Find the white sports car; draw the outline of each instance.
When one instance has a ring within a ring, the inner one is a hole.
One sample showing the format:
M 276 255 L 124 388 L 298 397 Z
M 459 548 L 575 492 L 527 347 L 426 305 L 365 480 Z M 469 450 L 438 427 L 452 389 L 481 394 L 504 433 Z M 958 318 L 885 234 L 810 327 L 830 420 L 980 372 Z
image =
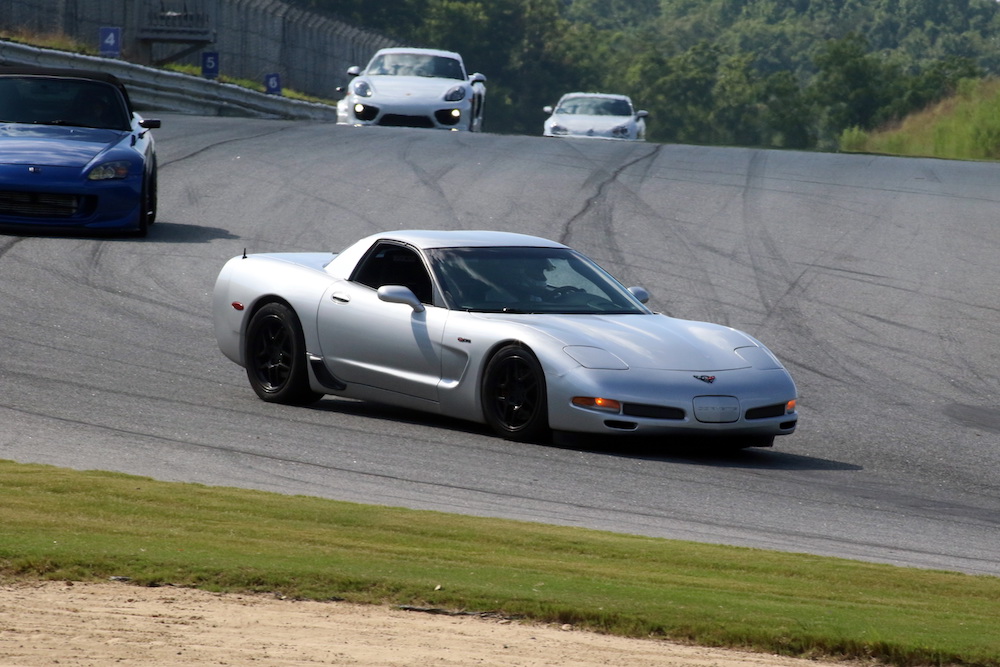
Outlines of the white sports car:
M 477 131 L 482 130 L 486 77 L 479 73 L 468 75 L 459 53 L 432 49 L 404 48 L 387 48 L 378 51 L 364 70 L 354 65 L 346 71 L 352 82 L 345 88 L 337 88 L 347 94 L 337 104 L 339 124 L 395 126 Z
M 544 122 L 543 135 L 555 137 L 581 137 L 641 141 L 645 139 L 647 110 L 635 111 L 630 98 L 624 95 L 593 93 L 570 93 L 562 96 L 555 108 L 547 106 L 542 109 L 551 116 Z
M 751 335 L 720 325 L 677 319 L 653 312 L 643 304 L 649 297 L 641 287 L 626 288 L 588 258 L 562 244 L 537 237 L 494 231 L 402 231 L 370 235 L 340 252 L 253 254 L 234 257 L 223 266 L 213 291 L 214 331 L 223 354 L 246 369 L 250 386 L 264 401 L 299 405 L 312 403 L 327 394 L 407 407 L 487 424 L 502 437 L 524 441 L 545 440 L 553 430 L 612 435 L 700 436 L 730 447 L 771 446 L 774 436 L 793 433 L 797 423 L 795 383 L 777 358 Z

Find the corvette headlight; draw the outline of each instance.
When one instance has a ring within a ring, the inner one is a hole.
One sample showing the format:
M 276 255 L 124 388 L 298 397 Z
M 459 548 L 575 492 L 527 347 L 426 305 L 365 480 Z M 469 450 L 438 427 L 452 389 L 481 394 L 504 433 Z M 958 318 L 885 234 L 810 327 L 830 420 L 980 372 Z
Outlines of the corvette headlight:
M 129 162 L 125 161 L 114 161 L 101 164 L 92 169 L 87 176 L 88 180 L 104 180 L 123 179 L 128 177 L 130 166 Z
M 456 86 L 447 92 L 444 98 L 445 101 L 454 102 L 459 101 L 465 98 L 466 94 L 466 89 L 462 86 Z
M 776 358 L 766 348 L 753 346 L 735 348 L 735 353 L 755 369 L 760 370 L 775 370 L 783 368 Z
M 353 87 L 354 94 L 355 94 L 361 97 L 372 97 L 373 92 L 371 87 L 367 81 L 362 80 L 356 82 Z
M 589 369 L 616 370 L 628 370 L 628 365 L 616 355 L 601 348 L 590 346 L 573 345 L 564 347 L 564 352 L 582 367 Z

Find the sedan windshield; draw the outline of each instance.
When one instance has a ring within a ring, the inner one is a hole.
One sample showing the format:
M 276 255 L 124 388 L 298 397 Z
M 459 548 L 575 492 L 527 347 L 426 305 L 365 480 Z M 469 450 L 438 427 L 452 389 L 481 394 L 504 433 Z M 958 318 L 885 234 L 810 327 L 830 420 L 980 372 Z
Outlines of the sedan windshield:
M 577 252 L 563 248 L 500 247 L 476 247 L 472 248 L 443 248 L 428 251 L 436 278 L 451 308 L 481 312 L 591 314 L 640 314 L 651 312 L 616 280 L 592 261 Z
M 616 116 L 631 116 L 633 112 L 631 105 L 625 99 L 617 98 L 593 97 L 573 97 L 562 100 L 555 113 L 566 114 Z
M 122 96 L 114 86 L 99 81 L 43 76 L 26 75 L 22 76 L 0 76 L 0 122 L 74 126 L 126 130 L 130 130 L 130 119 Z
M 408 53 L 390 53 L 377 55 L 367 67 L 366 74 L 380 76 L 415 76 L 464 80 L 465 76 L 462 64 L 456 59 L 444 56 Z

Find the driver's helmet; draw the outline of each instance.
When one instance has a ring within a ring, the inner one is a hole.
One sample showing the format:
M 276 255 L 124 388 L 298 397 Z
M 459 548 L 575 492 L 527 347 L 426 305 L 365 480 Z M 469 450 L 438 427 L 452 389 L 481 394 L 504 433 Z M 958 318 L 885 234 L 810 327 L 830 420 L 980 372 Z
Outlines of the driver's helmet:
M 516 268 L 516 272 L 519 282 L 528 287 L 545 287 L 547 284 L 547 279 L 545 273 L 555 268 L 549 260 L 543 257 L 536 258 L 524 258 L 518 261 Z

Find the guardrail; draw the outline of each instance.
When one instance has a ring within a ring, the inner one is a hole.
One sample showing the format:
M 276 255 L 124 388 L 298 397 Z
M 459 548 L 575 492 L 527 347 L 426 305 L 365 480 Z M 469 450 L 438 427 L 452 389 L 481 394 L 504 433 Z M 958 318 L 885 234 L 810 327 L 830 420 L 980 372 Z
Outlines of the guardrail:
M 262 93 L 234 85 L 183 74 L 138 65 L 119 60 L 103 58 L 36 47 L 0 40 L 0 63 L 24 64 L 51 67 L 100 70 L 113 74 L 124 82 L 134 105 L 140 109 L 167 111 L 200 115 L 254 117 L 336 121 L 336 110 L 335 106 L 295 100 L 281 96 Z

